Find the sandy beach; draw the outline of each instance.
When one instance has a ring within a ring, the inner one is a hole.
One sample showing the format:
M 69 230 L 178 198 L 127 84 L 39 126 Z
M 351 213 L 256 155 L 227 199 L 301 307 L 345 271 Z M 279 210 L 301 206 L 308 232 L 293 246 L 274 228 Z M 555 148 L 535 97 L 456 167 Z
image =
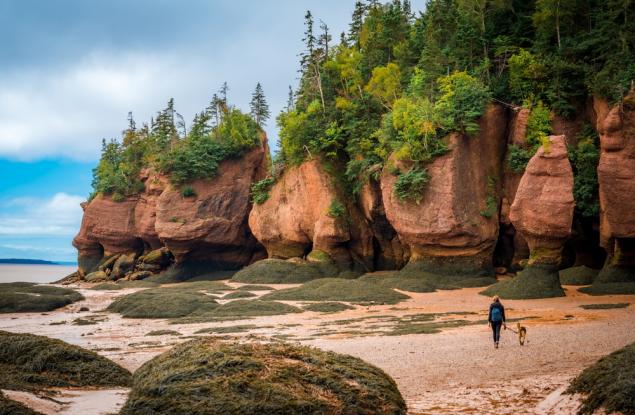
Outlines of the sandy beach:
M 480 288 L 421 294 L 407 293 L 413 298 L 393 306 L 358 306 L 353 310 L 330 314 L 309 312 L 218 323 L 172 324 L 166 320 L 123 319 L 120 315 L 102 311 L 115 297 L 136 291 L 132 289 L 113 291 L 95 291 L 79 288 L 87 299 L 51 313 L 7 314 L 0 317 L 0 329 L 16 332 L 32 333 L 60 339 L 95 351 L 134 371 L 146 361 L 176 344 L 196 336 L 195 332 L 203 328 L 251 325 L 244 332 L 222 336 L 235 336 L 237 340 L 268 341 L 273 339 L 296 342 L 359 357 L 383 369 L 396 380 L 412 414 L 494 413 L 499 414 L 559 414 L 574 413 L 578 400 L 560 394 L 571 378 L 600 357 L 635 341 L 635 313 L 633 309 L 634 296 L 610 296 L 594 297 L 578 293 L 575 287 L 567 287 L 567 297 L 537 300 L 505 301 L 508 318 L 520 318 L 528 331 L 527 342 L 521 347 L 512 331 L 503 331 L 500 349 L 493 349 L 489 327 L 482 323 L 489 299 L 478 294 Z M 79 406 L 86 415 L 110 413 L 125 401 L 126 390 L 99 391 L 109 397 L 96 407 L 85 404 L 94 400 L 95 391 L 65 391 L 60 399 L 68 404 L 55 406 L 22 396 L 13 396 L 14 399 L 32 403 L 44 413 L 76 414 Z M 386 330 L 395 319 L 423 313 L 446 313 L 444 319 L 463 319 L 475 323 L 430 334 L 386 335 Z M 582 304 L 631 303 L 630 307 L 604 310 L 584 310 Z M 173 330 L 181 335 L 147 336 L 153 330 Z M 71 323 L 78 317 L 93 320 L 96 324 L 76 325 Z M 85 306 L 89 311 L 78 311 Z

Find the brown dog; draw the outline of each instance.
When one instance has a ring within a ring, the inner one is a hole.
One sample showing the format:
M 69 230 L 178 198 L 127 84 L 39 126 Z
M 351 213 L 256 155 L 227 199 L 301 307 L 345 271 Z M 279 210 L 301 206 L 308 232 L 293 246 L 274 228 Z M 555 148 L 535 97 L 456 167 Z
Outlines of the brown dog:
M 518 331 L 512 330 L 514 329 L 509 328 L 509 330 L 518 335 L 520 345 L 523 346 L 526 338 L 527 330 L 525 327 L 521 326 L 520 321 L 519 323 L 518 321 L 517 326 Z M 507 329 L 507 326 L 505 326 L 505 329 Z

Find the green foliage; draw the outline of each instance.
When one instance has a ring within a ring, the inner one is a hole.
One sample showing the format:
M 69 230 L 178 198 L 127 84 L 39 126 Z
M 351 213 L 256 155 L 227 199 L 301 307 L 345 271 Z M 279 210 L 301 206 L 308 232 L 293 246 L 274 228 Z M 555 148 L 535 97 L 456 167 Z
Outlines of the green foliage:
M 429 181 L 430 177 L 426 170 L 421 169 L 417 167 L 413 167 L 407 173 L 399 173 L 396 182 L 395 180 L 394 190 L 397 197 L 400 201 L 414 201 L 418 205 L 423 197 L 426 185 Z
M 112 195 L 114 201 L 123 201 L 125 197 L 137 194 L 144 190 L 144 184 L 139 177 L 142 169 L 149 167 L 169 175 L 171 182 L 178 186 L 193 180 L 213 177 L 216 173 L 219 163 L 225 159 L 239 156 L 249 149 L 259 144 L 261 131 L 258 122 L 263 122 L 267 118 L 266 102 L 260 88 L 258 99 L 258 114 L 257 121 L 233 107 L 228 105 L 226 99 L 215 96 L 209 108 L 195 115 L 189 134 L 185 133 L 185 121 L 174 109 L 174 100 L 170 100 L 167 107 L 157 114 L 150 127 L 138 128 L 129 114 L 129 127 L 124 132 L 121 142 L 115 140 L 103 141 L 101 158 L 99 164 L 93 171 L 93 192 L 91 198 L 98 194 Z
M 477 79 L 464 72 L 456 72 L 448 76 L 439 78 L 438 82 L 441 95 L 435 105 L 435 109 L 436 115 L 442 128 L 447 131 L 457 131 L 472 136 L 478 134 L 478 126 L 476 119 L 482 115 L 491 98 L 488 88 Z
M 251 194 L 252 202 L 259 205 L 265 203 L 269 198 L 269 192 L 271 188 L 275 182 L 275 178 L 269 177 L 254 183 L 251 188 Z
M 530 102 L 526 100 L 525 104 L 529 106 L 531 111 L 527 120 L 525 142 L 523 146 L 512 144 L 508 146 L 508 156 L 507 154 L 508 165 L 513 172 L 520 173 L 524 171 L 529 161 L 537 151 L 541 145 L 545 147 L 545 151 L 549 151 L 549 139 L 548 137 L 552 130 L 551 119 L 551 111 L 539 100 L 532 106 Z
M 209 415 L 232 414 L 304 414 L 309 415 L 338 413 L 368 415 L 380 412 L 387 415 L 406 415 L 406 405 L 394 381 L 381 370 L 357 358 L 307 347 L 281 343 L 262 344 L 258 342 L 254 343 L 223 342 L 210 339 L 202 339 L 179 345 L 146 363 L 135 372 L 132 389 L 126 403 L 121 411 L 122 415 L 164 413 L 168 407 L 170 413 L 181 414 L 205 413 Z M 161 385 L 161 393 L 157 393 L 157 385 Z
M 508 62 L 509 66 L 509 88 L 515 98 L 522 102 L 528 100 L 532 100 L 542 95 L 545 88 L 545 81 L 548 76 L 547 68 L 537 60 L 536 56 L 526 49 L 522 49 L 517 53 L 510 57 Z
M 628 414 L 635 413 L 635 385 L 633 381 L 635 377 L 635 342 L 604 357 L 586 369 L 572 381 L 566 392 L 571 393 L 582 393 L 585 397 L 582 402 L 582 406 L 579 411 L 580 414 L 591 414 L 602 408 L 604 413 L 619 413 Z
M 332 200 L 330 204 L 327 212 L 327 216 L 336 219 L 345 217 L 347 213 L 347 209 L 346 208 L 339 200 L 335 199 L 333 200 Z
M 190 186 L 186 186 L 181 189 L 181 196 L 185 198 L 196 197 L 197 195 L 194 189 Z
M 598 139 L 597 135 L 591 127 L 587 125 L 579 138 L 578 144 L 575 149 L 569 149 L 569 155 L 574 171 L 574 187 L 573 192 L 576 203 L 576 211 L 583 216 L 588 217 L 596 217 L 599 213 L 599 187 L 597 173 L 597 168 L 599 161 L 599 156 Z

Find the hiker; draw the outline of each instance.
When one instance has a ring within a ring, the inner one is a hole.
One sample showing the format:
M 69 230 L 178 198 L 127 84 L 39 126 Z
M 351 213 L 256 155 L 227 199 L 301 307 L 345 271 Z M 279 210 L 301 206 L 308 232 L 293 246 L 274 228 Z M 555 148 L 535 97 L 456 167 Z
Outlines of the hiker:
M 494 346 L 498 349 L 500 337 L 501 326 L 505 326 L 505 312 L 504 307 L 500 301 L 499 296 L 494 296 L 493 301 L 489 308 L 488 323 L 492 329 L 493 333 Z

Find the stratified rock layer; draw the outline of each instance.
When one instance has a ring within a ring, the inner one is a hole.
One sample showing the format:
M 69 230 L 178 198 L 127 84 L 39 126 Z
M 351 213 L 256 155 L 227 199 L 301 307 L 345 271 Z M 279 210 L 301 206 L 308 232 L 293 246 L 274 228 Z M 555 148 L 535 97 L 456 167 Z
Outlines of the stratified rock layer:
M 333 183 L 333 178 L 324 169 L 318 160 L 309 160 L 300 165 L 288 168 L 271 189 L 268 198 L 264 203 L 254 206 L 249 217 L 249 225 L 254 235 L 266 249 L 270 258 L 286 259 L 307 256 L 310 252 L 324 253 L 339 265 L 340 269 L 355 266 L 360 266 L 365 269 L 372 269 L 373 248 L 372 243 L 372 234 L 364 218 L 354 206 L 347 204 L 346 199 L 339 194 Z M 309 255 L 309 259 L 320 260 L 319 255 Z M 343 208 L 339 213 L 337 207 Z
M 499 203 L 497 195 L 501 180 L 501 169 L 506 143 L 505 139 L 507 120 L 505 109 L 499 106 L 491 105 L 480 121 L 480 133 L 475 137 L 453 134 L 448 137 L 450 151 L 445 155 L 438 157 L 425 167 L 431 177 L 420 203 L 399 200 L 394 191 L 394 186 L 397 178 L 388 167 L 384 169 L 381 179 L 381 187 L 386 216 L 396 231 L 402 244 L 410 250 L 410 261 L 429 263 L 431 271 L 456 274 L 493 273 L 492 262 L 492 253 L 497 240 Z M 389 162 L 404 172 L 411 166 L 392 157 Z

